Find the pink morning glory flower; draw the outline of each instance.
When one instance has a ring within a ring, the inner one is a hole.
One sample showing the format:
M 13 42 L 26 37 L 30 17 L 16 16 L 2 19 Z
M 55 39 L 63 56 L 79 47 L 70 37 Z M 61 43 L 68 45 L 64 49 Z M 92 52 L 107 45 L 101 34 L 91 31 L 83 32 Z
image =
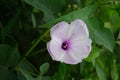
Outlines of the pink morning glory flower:
M 74 21 L 70 23 L 70 24 L 64 21 L 58 23 L 51 28 L 50 33 L 51 37 L 51 41 L 47 43 L 47 48 L 49 53 L 53 60 L 59 61 L 62 62 L 69 64 L 77 64 L 81 62 L 82 60 L 88 56 L 91 50 L 91 44 L 92 42 L 90 38 L 89 40 L 89 33 L 86 25 L 83 20 L 78 19 Z

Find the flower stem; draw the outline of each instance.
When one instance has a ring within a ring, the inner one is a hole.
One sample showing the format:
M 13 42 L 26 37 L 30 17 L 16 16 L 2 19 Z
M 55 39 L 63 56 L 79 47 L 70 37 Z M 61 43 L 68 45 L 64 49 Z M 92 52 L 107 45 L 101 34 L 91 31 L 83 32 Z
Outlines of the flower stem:
M 48 34 L 49 30 L 48 28 L 43 34 L 44 35 L 41 35 L 33 45 L 34 46 L 31 46 L 29 50 L 23 55 L 15 66 L 12 70 L 15 70 L 24 60 L 32 51 L 38 44 L 42 39 L 42 38 Z
M 44 48 L 40 50 L 35 52 L 32 54 L 31 54 L 28 56 L 26 57 L 30 57 L 37 54 L 46 50 L 46 48 Z

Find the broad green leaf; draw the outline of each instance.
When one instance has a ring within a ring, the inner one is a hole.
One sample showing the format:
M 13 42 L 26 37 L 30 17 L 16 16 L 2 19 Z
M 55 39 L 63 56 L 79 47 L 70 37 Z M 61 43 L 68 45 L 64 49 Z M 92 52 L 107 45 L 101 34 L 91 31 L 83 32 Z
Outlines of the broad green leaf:
M 62 16 L 54 20 L 49 22 L 46 24 L 41 25 L 38 27 L 46 28 L 50 28 L 51 27 L 58 22 L 63 21 L 71 22 L 72 21 L 78 19 L 82 19 L 83 20 L 88 19 L 91 14 L 96 10 L 96 6 L 93 5 L 90 5 L 86 6 L 86 7 L 72 12 L 64 16 Z
M 67 72 L 67 65 L 64 63 L 60 63 L 59 68 L 59 69 L 54 76 L 53 79 L 58 80 L 64 80 L 66 76 Z
M 47 22 L 54 19 L 54 17 L 53 13 L 47 6 L 40 2 L 42 1 L 39 0 L 24 0 L 25 2 L 31 5 L 35 8 L 40 10 L 44 12 L 44 20 Z
M 118 77 L 118 68 L 117 67 L 116 60 L 114 60 L 112 66 L 111 64 L 112 68 L 111 72 L 112 80 L 119 80 Z
M 94 60 L 93 59 L 93 64 L 96 70 L 98 76 L 100 80 L 107 80 L 106 76 L 105 75 L 104 71 L 98 63 Z
M 12 47 L 8 45 L 2 44 L 0 46 L 0 65 L 6 66 L 10 66 L 10 67 L 15 65 L 18 61 L 20 57 L 19 53 L 17 49 L 17 48 Z
M 115 10 L 109 10 L 109 19 L 110 21 L 106 23 L 108 23 L 110 24 L 105 26 L 111 30 L 111 31 L 115 32 L 120 29 L 120 18 L 119 13 Z
M 12 79 L 17 80 L 16 77 L 17 79 L 17 74 L 9 69 L 10 68 L 14 66 L 18 61 L 20 57 L 19 54 L 18 50 L 15 48 L 8 45 L 2 44 L 0 46 L 0 80 L 14 80 Z
M 57 14 L 60 13 L 62 9 L 63 5 L 62 1 L 63 2 L 62 0 L 50 0 L 52 1 L 48 0 L 36 0 L 36 2 L 39 2 L 43 4 L 53 12 L 53 14 L 59 15 Z
M 49 63 L 44 63 L 44 64 L 40 66 L 39 71 L 40 69 L 40 75 L 43 75 L 48 71 L 49 67 Z
M 84 60 L 90 62 L 99 56 L 100 52 L 100 49 L 94 46 L 93 45 L 91 53 L 90 52 L 89 56 Z
M 33 74 L 36 70 L 37 73 L 37 70 L 29 61 L 25 59 L 20 65 L 19 67 L 24 70 L 29 72 L 33 72 Z
M 17 76 L 16 72 L 12 72 L 12 71 L 7 68 L 9 67 L 3 66 L 0 65 L 0 80 L 17 80 Z
M 27 60 L 26 59 L 17 67 L 27 72 L 32 73 L 38 72 L 36 68 Z M 17 72 L 18 80 L 26 80 L 25 76 L 20 72 Z
M 44 20 L 47 22 L 52 20 L 56 17 L 54 16 L 58 16 L 58 13 L 60 13 L 62 9 L 63 6 L 62 1 L 63 0 L 50 0 L 52 1 L 46 0 L 24 0 L 25 2 L 31 5 L 35 8 L 40 10 L 43 11 L 44 15 Z M 57 6 L 56 7 L 56 5 L 57 5 Z
M 87 20 L 86 21 L 89 31 L 90 35 L 90 37 L 92 40 L 92 41 L 97 43 L 101 45 L 103 45 L 109 50 L 112 52 L 113 52 L 115 46 L 115 42 L 114 37 L 112 33 L 109 29 L 105 28 L 104 27 L 103 23 L 98 20 L 98 19 L 94 17 L 92 18 L 91 18 Z
M 25 76 L 19 71 L 17 73 L 17 80 L 26 80 Z
M 25 76 L 26 80 L 36 80 L 34 78 L 25 71 L 21 69 L 20 68 L 20 72 Z

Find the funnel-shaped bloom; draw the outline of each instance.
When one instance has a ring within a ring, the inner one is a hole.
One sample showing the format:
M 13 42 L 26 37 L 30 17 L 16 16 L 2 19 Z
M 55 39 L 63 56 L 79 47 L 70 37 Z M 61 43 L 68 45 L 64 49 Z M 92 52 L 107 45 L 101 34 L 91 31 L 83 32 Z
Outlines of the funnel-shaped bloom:
M 92 42 L 90 38 L 89 40 L 89 33 L 86 25 L 82 20 L 78 19 L 74 21 L 69 24 L 68 23 L 63 21 L 64 22 L 60 22 L 52 27 L 50 31 L 51 39 L 51 40 L 48 44 L 47 42 L 47 47 L 48 51 L 50 54 L 53 60 L 59 61 L 62 62 L 69 64 L 76 64 L 82 61 L 82 59 L 86 58 L 89 54 L 91 50 L 91 44 Z

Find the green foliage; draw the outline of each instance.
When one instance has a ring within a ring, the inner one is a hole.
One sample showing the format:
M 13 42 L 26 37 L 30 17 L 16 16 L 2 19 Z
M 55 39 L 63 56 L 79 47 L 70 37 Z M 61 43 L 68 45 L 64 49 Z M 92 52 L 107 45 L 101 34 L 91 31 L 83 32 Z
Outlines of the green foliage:
M 119 24 L 120 18 L 119 13 L 115 10 L 110 10 L 109 12 L 110 18 L 109 16 L 110 20 L 112 27 L 111 27 L 114 33 L 115 31 L 116 33 L 116 30 L 120 29 L 120 22 Z
M 98 76 L 100 80 L 107 80 L 105 74 L 103 70 L 99 64 L 97 62 L 93 61 L 93 65 L 94 65 L 97 72 Z
M 25 76 L 26 80 L 35 80 L 33 77 L 26 72 L 20 69 L 20 72 Z
M 89 62 L 91 62 L 97 58 L 100 54 L 100 49 L 94 46 L 93 45 L 92 50 L 90 54 L 85 60 Z
M 16 72 L 13 72 L 9 69 L 11 68 L 16 64 L 19 59 L 20 58 L 19 53 L 17 49 L 18 48 L 15 48 L 5 44 L 1 44 L 0 47 L 0 79 L 3 80 L 13 80 L 11 79 L 17 80 L 17 79 L 16 75 L 17 77 Z
M 112 71 L 111 70 L 111 75 L 113 80 L 118 80 L 118 68 L 116 62 L 116 60 L 114 60 L 113 63 L 113 65 L 111 65 Z
M 8 67 L 2 66 L 0 64 L 0 79 L 3 80 L 17 80 L 17 76 L 16 73 L 9 70 Z
M 94 18 L 91 18 L 85 22 L 89 25 L 88 26 L 90 32 L 90 36 L 92 40 L 101 45 L 103 45 L 109 50 L 112 52 L 114 50 L 115 44 L 114 36 L 113 36 L 112 32 L 109 31 L 111 30 L 109 30 L 105 28 L 104 29 L 103 22 L 102 24 L 99 20 L 98 22 L 98 19 Z
M 19 68 L 26 71 L 33 73 L 36 71 L 37 72 L 36 68 L 27 60 L 24 60 L 21 64 L 20 66 L 19 64 Z
M 52 27 L 55 23 L 62 21 L 65 21 L 70 22 L 76 19 L 80 19 L 79 18 L 84 20 L 88 19 L 89 16 L 96 10 L 96 6 L 92 5 L 90 5 L 86 6 L 86 7 L 72 12 L 66 15 L 60 17 L 54 20 L 42 25 L 40 25 L 40 29 L 41 27 L 44 28 L 48 28 Z
M 120 59 L 119 61 L 120 55 L 120 1 L 118 0 L 11 0 L 7 1 L 5 0 L 1 0 L 0 3 L 0 11 L 1 9 L 0 16 L 0 80 L 120 80 Z M 92 50 L 89 56 L 85 59 L 79 64 L 75 65 L 68 65 L 66 64 L 53 61 L 48 54 L 46 47 L 46 44 L 50 38 L 49 31 L 50 28 L 57 23 L 61 21 L 65 21 L 69 23 L 77 19 L 81 19 L 86 23 L 89 30 L 89 34 L 91 39 L 92 39 Z
M 18 48 L 15 48 L 5 44 L 1 44 L 0 47 L 0 65 L 5 66 L 11 67 L 16 64 L 19 59 L 20 58 L 19 53 L 17 49 Z M 7 61 L 6 62 L 6 60 L 7 60 Z
M 63 63 L 61 63 L 59 67 L 59 71 L 55 74 L 54 79 L 55 80 L 61 80 L 66 79 L 66 78 L 67 74 L 66 76 L 67 72 L 66 73 L 67 69 L 67 65 Z
M 48 71 L 49 67 L 49 63 L 44 63 L 44 64 L 40 66 L 40 73 L 37 77 L 33 78 L 34 77 L 29 74 L 27 73 L 30 73 L 21 69 L 20 68 L 20 72 L 24 75 L 27 80 L 51 80 L 51 77 L 49 76 L 42 76 Z
M 40 74 L 43 75 L 48 71 L 49 67 L 49 63 L 45 63 L 40 67 L 39 71 L 40 69 Z
M 49 63 L 44 63 L 44 64 L 40 66 L 39 70 L 40 72 L 39 76 L 34 79 L 37 80 L 51 80 L 51 77 L 49 76 L 43 76 L 46 72 L 47 74 L 47 72 L 49 68 Z
M 43 11 L 44 14 L 44 19 L 47 22 L 53 20 L 55 18 L 54 14 L 58 14 L 60 11 L 61 10 L 62 4 L 61 4 L 62 3 L 61 0 L 58 1 L 58 0 L 53 0 L 49 2 L 49 0 L 24 0 L 25 2 L 33 6 L 35 8 L 40 10 Z M 56 5 L 53 4 L 56 4 Z M 49 3 L 48 2 L 49 2 Z M 57 5 L 57 6 L 56 6 Z

